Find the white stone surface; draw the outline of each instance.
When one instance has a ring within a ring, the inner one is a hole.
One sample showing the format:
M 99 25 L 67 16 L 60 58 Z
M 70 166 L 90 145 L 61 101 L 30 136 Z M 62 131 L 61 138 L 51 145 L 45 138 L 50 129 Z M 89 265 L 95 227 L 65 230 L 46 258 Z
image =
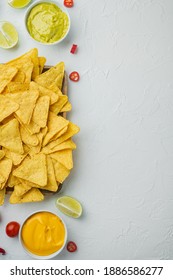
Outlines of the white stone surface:
M 83 204 L 83 218 L 75 220 L 61 214 L 68 226 L 69 238 L 78 244 L 78 251 L 72 255 L 65 250 L 57 259 L 173 259 L 173 105 L 173 7 L 173 0 L 75 0 L 75 6 L 69 10 L 72 22 L 70 34 L 64 42 L 56 46 L 43 46 L 34 42 L 27 36 L 24 26 L 24 16 L 26 9 L 16 10 L 8 6 L 5 0 L 0 0 L 0 19 L 8 20 L 14 23 L 19 33 L 19 43 L 16 48 L 9 50 L 0 49 L 0 61 L 5 62 L 35 47 L 39 48 L 39 54 L 47 57 L 47 65 L 53 65 L 61 60 L 65 61 L 67 73 L 76 70 L 82 75 L 79 83 L 69 82 L 69 98 L 73 107 L 72 112 L 68 114 L 68 118 L 80 126 L 81 131 L 74 139 L 78 146 L 74 154 L 74 168 L 70 176 L 64 184 L 61 194 L 47 198 L 43 203 L 16 205 L 9 205 L 7 201 L 0 209 L 0 244 L 7 252 L 7 256 L 0 256 L 0 259 L 31 259 L 22 251 L 17 238 L 13 239 L 8 238 L 4 231 L 6 223 L 12 220 L 20 222 L 32 211 L 40 209 L 48 209 L 59 213 L 55 206 L 55 199 L 63 194 L 70 195 L 77 198 Z M 73 43 L 78 44 L 78 53 L 73 55 L 69 52 Z

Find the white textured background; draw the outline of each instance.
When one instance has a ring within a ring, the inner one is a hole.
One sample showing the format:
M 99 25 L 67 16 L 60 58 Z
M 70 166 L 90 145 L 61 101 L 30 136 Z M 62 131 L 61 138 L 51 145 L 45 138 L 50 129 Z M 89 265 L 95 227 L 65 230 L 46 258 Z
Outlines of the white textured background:
M 56 46 L 48 47 L 42 46 L 34 42 L 27 36 L 23 22 L 26 9 L 14 10 L 7 5 L 5 0 L 0 0 L 0 20 L 8 20 L 13 22 L 18 30 L 20 38 L 18 46 L 11 50 L 0 50 L 0 61 L 4 62 L 21 54 L 33 47 L 38 47 L 40 55 L 47 56 L 47 64 L 51 65 L 63 60 L 66 64 L 66 70 L 70 72 L 76 69 L 82 75 L 79 83 L 69 83 L 69 98 L 73 106 L 72 112 L 68 114 L 69 118 L 81 127 L 81 132 L 74 139 L 78 147 L 74 154 L 74 168 L 70 176 L 65 183 L 61 193 L 73 196 L 80 200 L 84 209 L 84 214 L 81 219 L 75 220 L 61 214 L 67 224 L 70 240 L 74 240 L 78 246 L 78 251 L 72 255 L 65 250 L 57 259 L 173 259 L 173 0 L 75 0 L 75 6 L 69 10 L 72 21 L 71 31 L 65 42 Z M 40 208 L 57 211 L 54 204 L 55 200 L 59 195 L 54 195 L 40 204 L 10 205 L 6 202 L 4 206 L 0 208 L 1 217 L 0 228 L 0 247 L 5 248 L 8 254 L 0 259 L 30 259 L 20 247 L 17 239 L 10 239 L 5 234 L 4 229 L 7 222 L 13 220 L 22 221 L 29 213 Z M 79 44 L 78 53 L 72 56 L 69 51 L 73 43 Z

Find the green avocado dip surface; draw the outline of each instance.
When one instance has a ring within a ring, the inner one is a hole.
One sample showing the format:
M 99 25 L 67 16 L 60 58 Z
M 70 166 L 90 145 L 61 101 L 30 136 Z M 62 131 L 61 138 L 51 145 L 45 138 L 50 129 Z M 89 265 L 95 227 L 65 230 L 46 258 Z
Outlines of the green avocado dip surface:
M 30 34 L 34 39 L 40 42 L 50 44 L 58 41 L 62 39 L 66 34 L 68 30 L 69 26 L 69 19 L 66 13 L 61 10 L 58 6 L 52 3 L 43 2 L 33 7 L 28 16 L 27 21 L 27 27 Z

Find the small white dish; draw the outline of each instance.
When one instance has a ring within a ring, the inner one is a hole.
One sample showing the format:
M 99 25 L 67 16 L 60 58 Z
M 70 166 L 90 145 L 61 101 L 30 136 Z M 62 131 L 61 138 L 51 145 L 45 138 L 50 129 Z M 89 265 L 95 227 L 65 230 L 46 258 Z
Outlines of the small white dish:
M 30 5 L 26 11 L 24 20 L 25 22 L 25 27 L 28 34 L 30 38 L 34 40 L 34 41 L 39 43 L 43 45 L 56 45 L 63 41 L 67 36 L 70 30 L 71 24 L 71 22 L 69 14 L 67 10 L 64 6 L 60 4 L 55 0 L 38 0 L 40 1 L 35 1 L 34 3 Z M 64 36 L 60 39 L 54 42 L 46 43 L 48 42 L 42 42 L 32 37 L 28 29 L 27 24 L 28 17 L 32 9 L 39 4 L 41 4 L 42 3 L 47 3 L 54 4 L 59 8 L 67 15 L 69 24 L 68 27 L 68 29 Z
M 33 258 L 41 260 L 45 260 L 53 258 L 60 254 L 64 248 L 66 244 L 67 240 L 67 229 L 66 225 L 62 219 L 61 217 L 60 217 L 55 213 L 51 211 L 45 210 L 40 210 L 35 212 L 34 212 L 27 216 L 23 223 L 22 224 L 19 231 L 19 241 L 24 250 L 27 254 Z M 64 242 L 61 248 L 55 252 L 51 254 L 45 255 L 38 255 L 29 251 L 29 250 L 25 245 L 22 238 L 22 231 L 25 224 L 30 218 L 36 214 L 41 213 L 45 212 L 43 213 L 49 213 L 54 215 L 58 218 L 59 218 L 63 225 L 64 226 L 65 234 Z

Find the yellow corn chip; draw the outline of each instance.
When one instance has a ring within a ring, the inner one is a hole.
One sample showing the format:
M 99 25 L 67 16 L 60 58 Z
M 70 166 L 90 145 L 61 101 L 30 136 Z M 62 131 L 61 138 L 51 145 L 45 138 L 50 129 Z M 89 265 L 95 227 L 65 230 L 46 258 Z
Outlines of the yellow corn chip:
M 76 149 L 76 144 L 75 144 L 71 139 L 67 140 L 59 144 L 58 145 L 56 140 L 51 142 L 42 149 L 42 152 L 46 154 L 50 154 L 55 152 L 67 149 L 72 149 L 72 150 Z
M 10 93 L 15 93 L 21 91 L 25 91 L 29 89 L 29 83 L 15 82 L 10 82 L 7 86 L 9 94 Z
M 44 187 L 44 189 L 55 192 L 58 190 L 58 184 L 57 184 L 55 175 L 54 168 L 52 161 L 52 160 L 48 155 L 47 158 L 47 171 L 48 181 L 46 187 Z
M 67 178 L 70 173 L 70 170 L 69 170 L 60 163 L 57 161 L 53 161 L 55 174 L 56 180 L 61 183 L 63 183 L 63 181 Z
M 23 154 L 23 155 L 18 153 L 12 152 L 6 149 L 5 152 L 6 150 L 5 155 L 6 157 L 12 160 L 14 166 L 15 165 L 19 165 L 23 160 L 26 156 L 28 154 Z
M 23 154 L 24 152 L 20 135 L 19 128 L 19 124 L 17 120 L 15 119 L 14 119 L 10 121 L 9 122 L 2 126 L 0 126 L 0 145 L 13 152 L 14 152 L 18 153 Z
M 50 157 L 54 159 L 60 163 L 65 167 L 70 170 L 71 169 L 73 168 L 73 161 L 72 154 L 72 150 L 68 149 L 69 150 L 64 150 L 53 153 L 50 154 Z
M 18 70 L 17 74 L 15 76 L 12 80 L 14 82 L 19 82 L 24 83 L 26 78 L 26 76 L 24 72 L 20 70 Z
M 58 101 L 59 97 L 58 94 L 49 89 L 46 88 L 34 82 L 31 82 L 30 85 L 30 90 L 37 90 L 39 91 L 39 95 L 42 96 L 49 96 L 50 98 L 50 104 L 53 104 Z
M 12 204 L 20 203 L 35 202 L 42 201 L 44 200 L 44 196 L 43 195 L 39 190 L 40 189 L 35 188 L 31 188 L 30 190 L 25 193 L 25 194 L 21 196 L 17 196 L 14 190 L 10 197 L 9 202 Z
M 8 187 L 12 188 L 16 185 L 20 183 L 19 179 L 16 177 L 12 175 L 14 174 L 10 173 L 7 184 Z
M 47 127 L 48 125 L 48 131 L 45 137 L 44 136 L 43 145 L 44 146 L 49 142 L 51 138 L 61 130 L 68 125 L 69 121 L 68 121 L 62 117 L 61 116 L 57 116 L 57 115 L 51 112 L 49 112 L 48 122 Z
M 14 191 L 16 196 L 22 196 L 28 191 L 32 188 L 30 187 L 29 186 L 25 184 L 20 183 L 14 186 Z
M 71 111 L 72 107 L 71 103 L 69 102 L 67 102 L 62 108 L 60 111 L 60 114 L 62 112 L 66 112 Z
M 43 73 L 35 78 L 35 82 L 49 88 L 50 85 L 52 84 L 56 84 L 56 85 L 60 90 L 62 87 L 62 83 L 64 75 L 64 64 L 65 63 L 61 62 L 56 65 L 57 66 L 52 67 L 47 71 Z
M 19 104 L 19 108 L 15 113 L 22 122 L 22 123 L 27 124 L 29 124 L 31 119 L 32 115 L 37 99 L 39 95 L 39 92 L 37 91 L 30 91 L 30 90 L 21 93 L 21 99 Z
M 5 195 L 6 189 L 5 188 L 1 190 L 0 191 L 0 205 L 3 205 L 4 203 Z
M 5 181 L 5 179 L 3 175 L 2 176 L 0 172 L 0 184 L 4 183 Z M 0 186 L 0 188 L 1 188 L 1 187 Z
M 4 90 L 8 83 L 11 81 L 18 71 L 19 70 L 15 67 L 4 65 L 1 64 L 0 67 L 0 93 Z
M 4 158 L 0 161 L 0 171 L 1 175 L 5 178 L 5 180 L 1 185 L 1 189 L 4 187 L 7 181 L 9 176 L 12 169 L 12 161 L 10 159 Z
M 9 99 L 8 97 L 1 94 L 0 95 L 0 122 L 9 116 L 14 112 L 18 110 L 19 106 L 17 103 Z
M 20 132 L 21 138 L 24 144 L 25 143 L 26 145 L 37 146 L 39 143 L 39 141 L 36 135 L 34 134 L 30 134 L 30 132 L 28 132 L 28 131 L 24 126 L 20 125 Z
M 40 154 L 33 155 L 31 158 L 27 157 L 26 157 L 18 168 L 13 171 L 13 175 L 17 177 L 28 181 L 39 185 L 41 186 L 45 186 L 47 183 L 47 172 L 46 161 L 46 157 L 45 155 L 40 153 Z
M 64 95 L 60 96 L 59 97 L 59 98 L 57 102 L 50 106 L 50 111 L 56 113 L 54 114 L 58 114 L 66 103 L 67 103 L 68 99 L 68 97 Z
M 49 96 L 43 96 L 39 97 L 36 103 L 33 113 L 32 118 L 33 122 L 40 126 L 42 128 L 44 128 L 46 126 L 48 118 L 49 108 L 50 100 Z
M 0 161 L 5 155 L 5 151 L 4 150 L 0 150 Z
M 39 74 L 41 74 L 43 70 L 44 66 L 46 62 L 46 58 L 44 57 L 38 57 L 39 69 Z

